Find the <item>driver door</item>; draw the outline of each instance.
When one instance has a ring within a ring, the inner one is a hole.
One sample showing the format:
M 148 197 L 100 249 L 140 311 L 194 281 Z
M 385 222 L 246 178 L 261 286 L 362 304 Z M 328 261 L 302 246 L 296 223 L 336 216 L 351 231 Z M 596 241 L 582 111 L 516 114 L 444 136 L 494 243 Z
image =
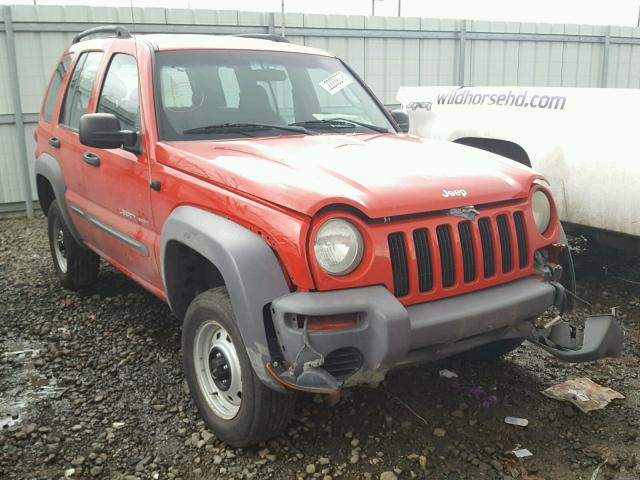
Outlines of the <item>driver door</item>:
M 153 253 L 153 217 L 151 212 L 149 180 L 149 161 L 146 152 L 134 149 L 102 149 L 82 145 L 83 164 L 88 218 L 97 230 L 93 238 L 95 242 L 94 246 L 106 258 L 132 273 L 143 283 L 152 288 L 162 285 Z M 133 52 L 114 52 L 108 60 L 108 66 L 101 79 L 95 111 L 99 113 L 110 113 L 118 118 L 122 130 L 140 131 L 140 104 L 137 60 Z

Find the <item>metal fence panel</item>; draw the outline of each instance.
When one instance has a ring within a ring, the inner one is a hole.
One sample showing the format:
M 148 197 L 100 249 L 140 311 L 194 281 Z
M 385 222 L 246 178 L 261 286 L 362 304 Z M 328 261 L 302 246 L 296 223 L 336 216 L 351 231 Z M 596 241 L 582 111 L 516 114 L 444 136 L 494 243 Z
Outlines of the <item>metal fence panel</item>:
M 2 148 L 0 152 L 0 207 L 4 204 L 14 204 L 20 202 L 24 202 L 25 195 L 19 162 L 21 161 L 18 144 L 20 140 L 20 133 L 17 129 L 15 124 L 0 124 L 0 144 Z M 23 135 L 27 146 L 27 152 L 33 152 L 35 148 L 35 143 L 33 137 L 36 125 L 35 123 L 25 124 Z M 28 155 L 29 172 L 33 172 L 33 167 L 34 159 L 33 155 Z M 31 174 L 30 183 L 32 192 L 36 192 L 35 183 L 35 179 Z M 38 198 L 34 194 L 34 200 Z
M 13 114 L 13 106 L 11 100 L 10 72 L 7 54 L 6 36 L 3 31 L 0 34 L 0 115 L 5 114 Z
M 640 88 L 640 45 L 620 44 L 614 44 L 610 46 L 609 76 L 608 74 L 609 83 L 608 87 L 633 88 Z
M 398 87 L 402 85 L 515 85 L 583 87 L 640 87 L 640 28 L 477 21 L 419 18 L 377 17 L 288 13 L 285 19 L 285 31 L 292 42 L 328 50 L 342 58 L 360 74 L 384 103 L 394 104 Z M 282 17 L 277 13 L 151 8 L 22 5 L 0 8 L 0 140 L 4 148 L 0 151 L 0 214 L 4 206 L 25 200 L 25 187 L 19 168 L 28 161 L 30 177 L 33 172 L 33 158 L 22 159 L 20 142 L 24 142 L 28 152 L 33 152 L 33 133 L 44 90 L 57 61 L 75 33 L 97 24 L 121 23 L 140 33 L 159 32 L 220 34 L 270 32 L 281 33 Z M 11 83 L 16 74 L 19 81 L 22 112 L 18 112 L 25 124 L 24 132 L 17 132 Z M 12 71 L 4 17 L 9 7 L 18 72 Z M 35 198 L 35 182 L 30 178 L 30 184 Z

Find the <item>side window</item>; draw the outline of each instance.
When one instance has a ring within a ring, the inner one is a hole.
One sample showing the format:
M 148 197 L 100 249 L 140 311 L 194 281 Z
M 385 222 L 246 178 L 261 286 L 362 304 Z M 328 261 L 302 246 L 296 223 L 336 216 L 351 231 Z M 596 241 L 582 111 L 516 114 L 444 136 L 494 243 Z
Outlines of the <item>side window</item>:
M 168 109 L 187 109 L 193 107 L 193 92 L 189 76 L 184 68 L 175 66 L 163 66 L 160 73 L 161 91 L 163 106 Z
M 89 100 L 93 86 L 103 54 L 102 52 L 86 52 L 81 55 L 78 61 L 66 92 L 65 99 L 61 109 L 60 118 L 60 123 L 72 129 L 77 130 L 80 118 L 87 110 Z
M 58 65 L 52 76 L 46 98 L 44 102 L 43 115 L 44 120 L 48 123 L 51 122 L 54 107 L 65 75 L 71 62 L 71 54 L 66 54 Z
M 239 104 L 239 98 L 240 90 L 235 71 L 229 67 L 219 67 L 218 73 L 226 103 L 226 106 L 230 108 L 238 108 Z
M 97 112 L 110 113 L 117 117 L 123 130 L 130 130 L 135 131 L 139 130 L 139 101 L 137 64 L 135 58 L 126 54 L 115 54 L 112 59 L 105 78 L 98 103 Z

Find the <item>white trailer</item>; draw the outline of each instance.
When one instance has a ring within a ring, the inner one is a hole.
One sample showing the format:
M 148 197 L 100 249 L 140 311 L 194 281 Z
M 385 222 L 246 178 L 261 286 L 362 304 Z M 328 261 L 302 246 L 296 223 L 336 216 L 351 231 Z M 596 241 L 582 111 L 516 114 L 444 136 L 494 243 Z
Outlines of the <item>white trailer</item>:
M 522 87 L 400 87 L 397 98 L 410 117 L 410 133 L 423 137 L 457 142 L 497 153 L 529 166 L 544 174 L 550 181 L 561 219 L 570 224 L 592 228 L 599 232 L 615 233 L 617 238 L 634 247 L 640 246 L 640 123 L 640 89 L 554 88 Z

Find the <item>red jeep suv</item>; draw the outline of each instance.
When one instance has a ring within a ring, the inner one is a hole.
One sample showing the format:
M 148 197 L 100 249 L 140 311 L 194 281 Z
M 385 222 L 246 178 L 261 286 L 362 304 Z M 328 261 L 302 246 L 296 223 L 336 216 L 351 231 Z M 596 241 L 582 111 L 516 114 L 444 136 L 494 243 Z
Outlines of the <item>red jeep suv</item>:
M 184 369 L 195 403 L 207 425 L 221 439 L 236 447 L 258 442 L 278 433 L 290 420 L 297 391 L 337 395 L 343 387 L 380 382 L 391 368 L 433 360 L 472 350 L 495 356 L 506 353 L 527 339 L 567 361 L 585 361 L 621 353 L 622 331 L 612 316 L 593 316 L 578 330 L 559 317 L 572 304 L 574 281 L 572 262 L 547 181 L 534 171 L 491 153 L 455 144 L 425 140 L 404 134 L 408 118 L 402 111 L 387 112 L 355 72 L 335 56 L 273 36 L 145 35 L 134 37 L 123 27 L 98 27 L 79 34 L 61 58 L 48 87 L 36 132 L 36 176 L 40 203 L 48 218 L 48 231 L 55 270 L 63 286 L 72 289 L 86 288 L 97 279 L 100 257 L 168 303 L 181 325 Z M 537 318 L 552 306 L 561 314 L 546 324 Z

